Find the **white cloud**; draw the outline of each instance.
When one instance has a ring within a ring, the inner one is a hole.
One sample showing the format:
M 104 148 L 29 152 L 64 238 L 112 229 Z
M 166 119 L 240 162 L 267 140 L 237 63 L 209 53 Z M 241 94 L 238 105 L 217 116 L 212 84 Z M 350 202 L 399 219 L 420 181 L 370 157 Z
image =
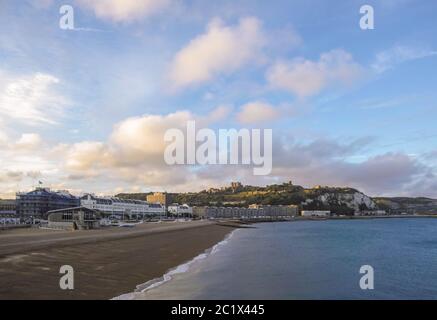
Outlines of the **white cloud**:
M 189 181 L 195 180 L 195 173 L 190 172 L 190 168 L 178 166 L 170 167 L 165 164 L 163 155 L 166 145 L 163 138 L 166 130 L 173 128 L 186 129 L 186 122 L 190 120 L 196 120 L 196 127 L 200 128 L 224 119 L 229 113 L 231 109 L 222 106 L 212 110 L 209 114 L 202 116 L 193 114 L 187 110 L 164 115 L 147 115 L 125 119 L 115 126 L 106 141 L 81 141 L 74 143 L 61 143 L 51 147 L 42 137 L 35 133 L 24 134 L 13 140 L 5 134 L 1 134 L 2 140 L 0 158 L 3 172 L 19 172 L 23 173 L 14 179 L 0 181 L 0 195 L 10 194 L 11 190 L 16 190 L 28 189 L 34 182 L 35 172 L 39 173 L 37 177 L 52 187 L 64 185 L 65 189 L 96 192 L 112 190 L 121 186 L 129 190 L 133 184 L 151 187 L 158 187 L 178 185 L 183 185 Z
M 48 175 L 50 173 L 56 172 L 61 165 L 59 155 L 53 159 L 50 158 L 49 151 L 49 146 L 45 143 L 40 135 L 36 133 L 25 133 L 16 138 L 15 135 L 5 136 L 5 140 L 1 143 L 0 162 L 1 164 L 0 177 L 3 172 L 3 179 L 0 178 L 0 197 L 9 197 L 26 185 L 26 189 L 32 185 L 40 174 Z
M 406 62 L 433 56 L 437 55 L 437 51 L 403 46 L 396 46 L 392 48 L 381 52 L 377 54 L 374 62 L 371 66 L 374 71 L 378 73 L 381 73 L 393 68 L 397 65 Z
M 67 100 L 58 93 L 54 88 L 61 80 L 51 75 L 42 73 L 37 73 L 32 75 L 19 77 L 10 76 L 6 76 L 0 73 L 0 102 L 0 118 L 13 119 L 28 124 L 56 124 L 58 119 L 62 114 L 64 109 L 67 105 Z
M 186 121 L 195 120 L 197 129 L 224 119 L 231 110 L 227 107 L 221 106 L 211 111 L 208 115 L 200 116 L 187 111 L 182 111 L 164 115 L 147 115 L 129 118 L 121 122 L 115 126 L 107 141 L 87 141 L 70 144 L 61 144 L 52 149 L 50 153 L 51 158 L 56 158 L 63 173 L 70 182 L 77 183 L 83 183 L 83 181 L 118 181 L 118 183 L 162 186 L 182 185 L 195 178 L 195 174 L 190 171 L 190 167 L 174 166 L 168 166 L 164 161 L 164 150 L 167 145 L 163 140 L 166 130 L 175 128 L 186 130 Z
M 221 121 L 225 119 L 229 116 L 232 111 L 233 108 L 231 106 L 223 105 L 219 106 L 211 111 L 208 115 L 204 116 L 197 116 L 196 118 L 196 122 L 199 127 L 206 127 L 211 123 L 213 123 Z
M 163 138 L 166 130 L 172 128 L 184 128 L 188 120 L 193 120 L 193 116 L 190 112 L 182 111 L 163 116 L 159 115 L 147 115 L 140 117 L 129 118 L 123 121 L 115 127 L 110 139 L 110 143 L 120 156 L 117 162 L 126 163 L 133 163 L 138 164 L 147 161 L 154 161 L 158 160 L 163 163 L 163 155 L 166 145 Z
M 170 68 L 169 77 L 172 87 L 177 88 L 199 84 L 210 80 L 219 75 L 232 73 L 247 63 L 257 58 L 265 42 L 262 34 L 260 21 L 254 17 L 242 18 L 237 26 L 226 26 L 220 19 L 215 19 L 209 24 L 205 33 L 190 41 L 190 43 L 178 52 L 174 58 Z
M 104 143 L 100 142 L 88 141 L 83 141 L 85 142 L 76 143 L 71 146 L 65 147 L 66 159 L 66 167 L 70 170 L 77 172 L 85 171 L 94 170 L 98 169 L 100 165 L 104 162 L 107 156 L 107 148 Z
M 23 173 L 19 171 L 6 171 L 8 170 L 0 172 L 0 182 L 10 182 L 10 181 L 14 182 L 19 181 L 22 179 L 23 175 Z
M 242 106 L 240 111 L 237 115 L 237 120 L 242 124 L 253 124 L 272 121 L 278 119 L 281 114 L 275 107 L 267 103 L 257 101 L 255 102 L 251 102 Z
M 32 150 L 37 148 L 42 144 L 42 140 L 39 134 L 33 133 L 30 133 L 26 134 L 22 134 L 20 138 L 16 143 L 14 147 L 18 149 Z
M 0 146 L 6 145 L 8 141 L 8 137 L 6 133 L 1 131 L 0 129 Z
M 272 87 L 288 91 L 302 98 L 317 94 L 327 87 L 334 83 L 343 85 L 347 85 L 358 78 L 362 72 L 362 68 L 353 59 L 352 55 L 341 49 L 323 53 L 318 61 L 312 61 L 301 58 L 297 58 L 289 62 L 285 61 L 275 63 L 267 72 L 267 78 Z
M 131 185 L 136 184 L 148 186 L 177 183 L 183 183 L 190 175 L 186 168 L 175 168 L 169 167 L 164 163 L 163 156 L 165 145 L 163 138 L 166 130 L 172 128 L 183 128 L 187 120 L 194 120 L 190 112 L 179 112 L 168 115 L 148 115 L 126 119 L 114 127 L 113 131 L 107 142 L 91 141 L 78 142 L 72 145 L 59 145 L 51 154 L 56 155 L 64 155 L 62 172 L 66 175 L 66 179 L 72 183 L 81 184 L 85 181 L 92 182 L 98 187 L 103 183 L 106 187 L 110 181 L 118 185 L 123 184 Z
M 171 0 L 95 0 L 91 1 L 87 0 L 76 0 L 77 3 L 84 8 L 92 10 L 98 18 L 109 20 L 116 22 L 129 22 L 141 19 L 159 12 L 166 8 L 171 4 Z
M 164 137 L 166 130 L 175 128 L 185 130 L 187 121 L 195 120 L 198 128 L 223 119 L 229 112 L 228 107 L 218 107 L 206 116 L 198 116 L 186 111 L 181 111 L 165 115 L 147 115 L 125 119 L 115 126 L 107 142 L 91 141 L 80 142 L 71 145 L 63 144 L 59 145 L 53 150 L 53 154 L 65 154 L 66 169 L 73 174 L 95 175 L 97 171 L 108 170 L 124 177 L 137 177 L 153 170 L 155 175 L 164 167 L 169 168 L 164 162 L 163 154 L 166 147 Z

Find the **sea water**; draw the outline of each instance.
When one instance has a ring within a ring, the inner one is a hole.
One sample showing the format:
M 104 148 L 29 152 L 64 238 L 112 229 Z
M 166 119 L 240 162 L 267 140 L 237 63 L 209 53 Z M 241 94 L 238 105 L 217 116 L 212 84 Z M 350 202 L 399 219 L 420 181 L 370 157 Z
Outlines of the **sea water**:
M 437 298 L 437 219 L 428 218 L 337 220 L 286 222 L 257 224 L 254 229 L 238 229 L 224 242 L 180 268 L 176 268 L 160 280 L 158 279 L 149 286 L 141 287 L 141 291 L 124 297 L 136 299 L 433 299 Z M 360 268 L 364 265 L 371 265 L 374 271 L 374 290 L 363 290 L 360 286 Z

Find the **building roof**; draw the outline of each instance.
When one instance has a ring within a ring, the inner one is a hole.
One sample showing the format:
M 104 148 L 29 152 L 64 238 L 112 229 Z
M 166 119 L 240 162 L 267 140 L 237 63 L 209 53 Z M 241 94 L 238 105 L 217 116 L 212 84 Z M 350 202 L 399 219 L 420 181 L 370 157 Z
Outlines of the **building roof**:
M 47 214 L 57 213 L 76 210 L 90 211 L 95 213 L 99 213 L 99 211 L 97 210 L 91 209 L 84 207 L 80 206 L 78 207 L 74 207 L 61 209 L 49 211 L 48 210 Z
M 75 200 L 79 199 L 78 198 L 74 196 L 67 191 L 63 190 L 64 191 L 51 191 L 50 189 L 46 188 L 36 188 L 35 190 L 28 192 L 23 192 L 17 193 L 17 195 L 22 196 L 24 195 L 29 196 L 54 196 L 60 198 Z
M 14 199 L 0 199 L 0 205 L 5 204 L 16 204 L 16 200 Z
M 92 200 L 102 200 L 110 202 L 112 202 L 107 204 L 115 204 L 119 203 L 126 204 L 147 205 L 150 207 L 152 207 L 156 208 L 162 206 L 159 204 L 153 204 L 149 202 L 141 200 L 130 199 L 126 199 L 115 197 L 99 197 L 92 194 L 87 194 L 80 198 L 83 199 L 88 199 L 89 196 Z

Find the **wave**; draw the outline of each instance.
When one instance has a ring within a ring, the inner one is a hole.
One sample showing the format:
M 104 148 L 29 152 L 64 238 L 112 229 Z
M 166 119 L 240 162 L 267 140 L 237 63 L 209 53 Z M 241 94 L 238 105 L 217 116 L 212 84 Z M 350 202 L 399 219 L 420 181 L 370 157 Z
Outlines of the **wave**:
M 224 246 L 228 243 L 231 238 L 238 229 L 235 229 L 230 233 L 221 241 L 212 247 L 208 249 L 204 252 L 195 257 L 191 260 L 180 265 L 175 268 L 171 269 L 161 277 L 153 279 L 137 286 L 134 292 L 123 294 L 117 297 L 112 298 L 112 300 L 133 300 L 140 294 L 146 292 L 162 285 L 173 279 L 174 275 L 185 273 L 189 271 L 191 266 L 196 263 L 207 258 L 207 257 L 216 253 Z

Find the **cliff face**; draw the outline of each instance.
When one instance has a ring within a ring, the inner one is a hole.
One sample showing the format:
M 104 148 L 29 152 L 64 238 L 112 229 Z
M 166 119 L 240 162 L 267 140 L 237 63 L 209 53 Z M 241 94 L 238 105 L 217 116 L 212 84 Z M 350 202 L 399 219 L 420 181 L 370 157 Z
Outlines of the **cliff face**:
M 329 210 L 334 213 L 347 215 L 351 215 L 356 212 L 372 210 L 377 210 L 378 208 L 373 199 L 358 190 L 351 188 L 349 188 L 315 187 L 317 188 L 305 189 L 305 199 L 302 204 L 302 208 L 306 210 Z
M 327 206 L 334 205 L 346 206 L 356 211 L 369 210 L 373 210 L 377 209 L 376 203 L 369 197 L 361 192 L 356 191 L 352 193 L 327 193 L 320 195 L 317 199 Z

